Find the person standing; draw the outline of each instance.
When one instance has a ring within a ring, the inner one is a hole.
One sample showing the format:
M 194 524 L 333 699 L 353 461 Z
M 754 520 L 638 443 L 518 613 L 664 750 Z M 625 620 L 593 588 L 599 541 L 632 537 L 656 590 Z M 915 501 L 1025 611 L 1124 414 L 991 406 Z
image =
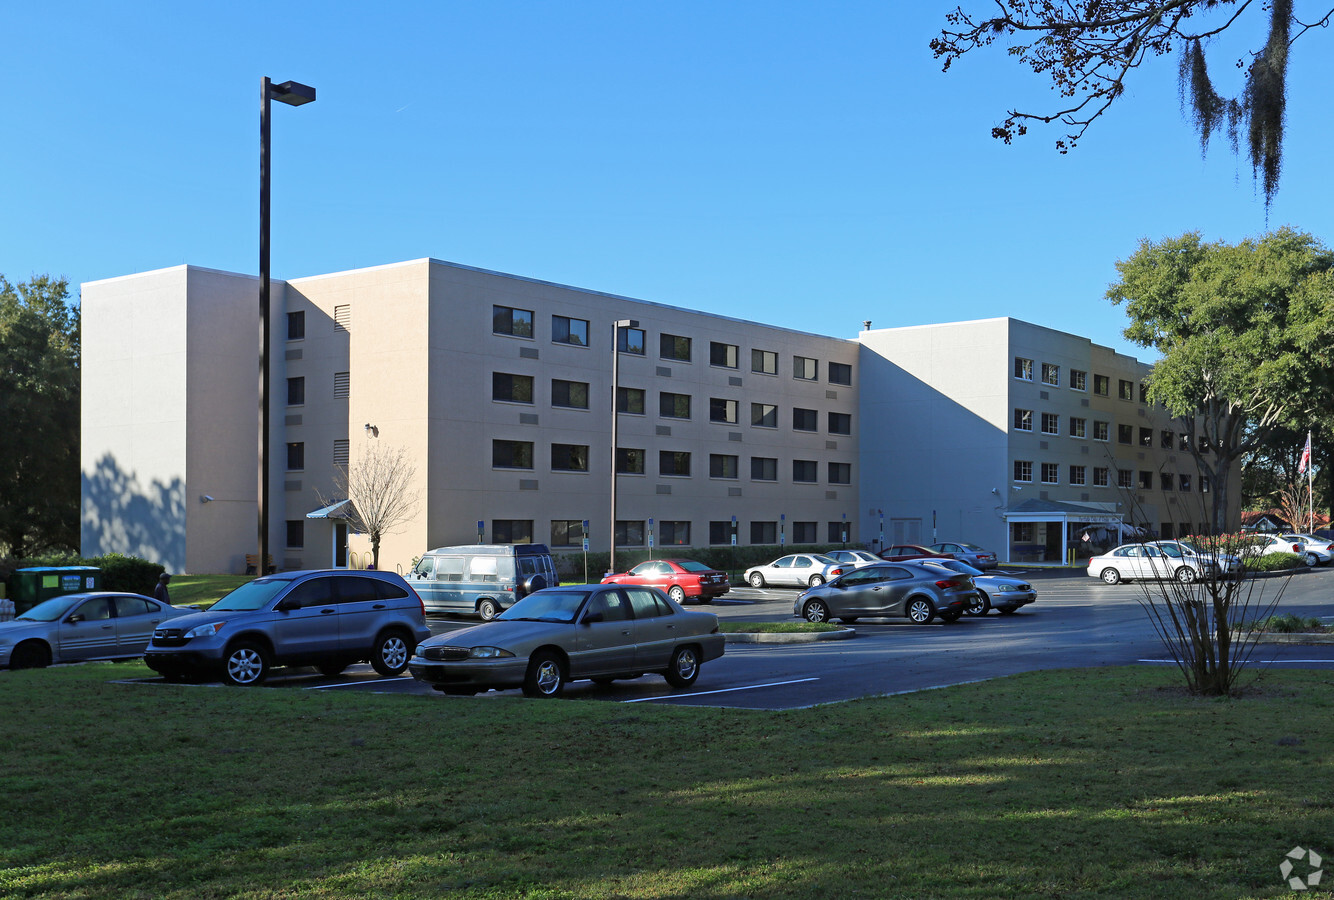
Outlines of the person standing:
M 171 604 L 168 589 L 168 584 L 171 578 L 170 574 L 163 572 L 159 577 L 158 583 L 154 590 L 154 599 L 169 605 Z

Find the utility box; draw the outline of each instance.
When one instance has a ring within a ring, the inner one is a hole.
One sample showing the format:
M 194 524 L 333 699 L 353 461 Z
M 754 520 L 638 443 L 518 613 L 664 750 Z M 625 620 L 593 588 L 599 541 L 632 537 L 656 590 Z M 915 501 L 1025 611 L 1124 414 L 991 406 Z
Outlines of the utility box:
M 16 614 L 21 614 L 44 600 L 67 594 L 99 590 L 101 581 L 101 571 L 99 567 L 81 566 L 35 567 L 15 570 L 11 576 L 8 592 L 14 603 Z

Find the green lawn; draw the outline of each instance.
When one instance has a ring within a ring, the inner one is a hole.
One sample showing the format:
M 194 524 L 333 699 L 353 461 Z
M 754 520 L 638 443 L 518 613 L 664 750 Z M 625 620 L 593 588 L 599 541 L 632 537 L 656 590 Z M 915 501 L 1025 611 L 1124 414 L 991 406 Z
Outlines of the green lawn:
M 182 606 L 209 606 L 225 594 L 241 584 L 252 580 L 256 576 L 248 575 L 178 575 L 171 578 L 168 588 L 173 605 Z
M 138 662 L 0 673 L 0 898 L 124 898 L 479 898 L 838 898 L 1004 897 L 1221 898 L 1289 896 L 1277 867 L 1295 844 L 1334 856 L 1334 678 L 1319 672 L 1274 671 L 1241 700 L 1202 700 L 1183 696 L 1169 670 L 1124 668 L 1038 673 L 914 694 L 780 713 L 601 702 L 368 695 L 345 692 L 110 683 L 151 674 Z

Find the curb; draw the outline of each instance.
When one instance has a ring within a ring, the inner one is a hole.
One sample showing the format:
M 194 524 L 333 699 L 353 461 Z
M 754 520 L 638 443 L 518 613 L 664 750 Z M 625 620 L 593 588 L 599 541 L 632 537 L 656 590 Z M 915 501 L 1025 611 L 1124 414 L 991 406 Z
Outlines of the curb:
M 1286 644 L 1304 644 L 1311 645 L 1334 644 L 1334 634 L 1302 633 L 1262 633 L 1255 637 L 1255 643 Z M 1241 635 L 1234 633 L 1234 640 L 1242 639 Z
M 809 632 L 725 632 L 724 636 L 727 643 L 801 643 L 818 641 L 847 639 L 855 636 L 855 630 L 851 628 L 843 628 L 837 631 Z

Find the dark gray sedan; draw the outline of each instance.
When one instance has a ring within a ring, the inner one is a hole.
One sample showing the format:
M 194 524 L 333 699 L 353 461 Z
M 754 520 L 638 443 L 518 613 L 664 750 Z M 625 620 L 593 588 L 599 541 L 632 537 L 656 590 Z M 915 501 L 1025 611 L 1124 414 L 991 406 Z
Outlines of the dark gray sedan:
M 957 621 L 977 595 L 971 578 L 960 573 L 949 573 L 929 568 L 916 562 L 885 563 L 857 568 L 821 586 L 811 588 L 799 594 L 794 605 L 794 615 L 816 623 L 835 618 L 850 624 L 859 618 L 904 617 L 918 624 L 926 624 L 937 616 L 947 623 Z
M 9 622 L 0 623 L 0 666 L 14 669 L 43 667 L 51 664 L 100 659 L 122 659 L 142 656 L 155 628 L 165 620 L 197 612 L 194 608 L 175 607 L 137 593 L 92 592 L 63 595 L 43 601 Z
M 1012 614 L 1025 605 L 1033 603 L 1038 595 L 1031 583 L 1010 576 L 988 575 L 960 560 L 925 560 L 922 564 L 947 572 L 955 572 L 971 576 L 978 594 L 966 609 L 966 614 L 972 616 L 984 615 L 994 607 L 1003 614 Z
M 423 640 L 407 666 L 415 678 L 447 694 L 472 694 L 491 689 L 521 688 L 529 697 L 558 697 L 570 680 L 591 679 L 599 684 L 650 673 L 662 674 L 671 686 L 682 689 L 693 684 L 703 663 L 723 656 L 725 640 L 712 613 L 685 610 L 654 587 L 610 584 L 602 585 L 569 585 L 541 590 L 527 596 L 490 622 Z

